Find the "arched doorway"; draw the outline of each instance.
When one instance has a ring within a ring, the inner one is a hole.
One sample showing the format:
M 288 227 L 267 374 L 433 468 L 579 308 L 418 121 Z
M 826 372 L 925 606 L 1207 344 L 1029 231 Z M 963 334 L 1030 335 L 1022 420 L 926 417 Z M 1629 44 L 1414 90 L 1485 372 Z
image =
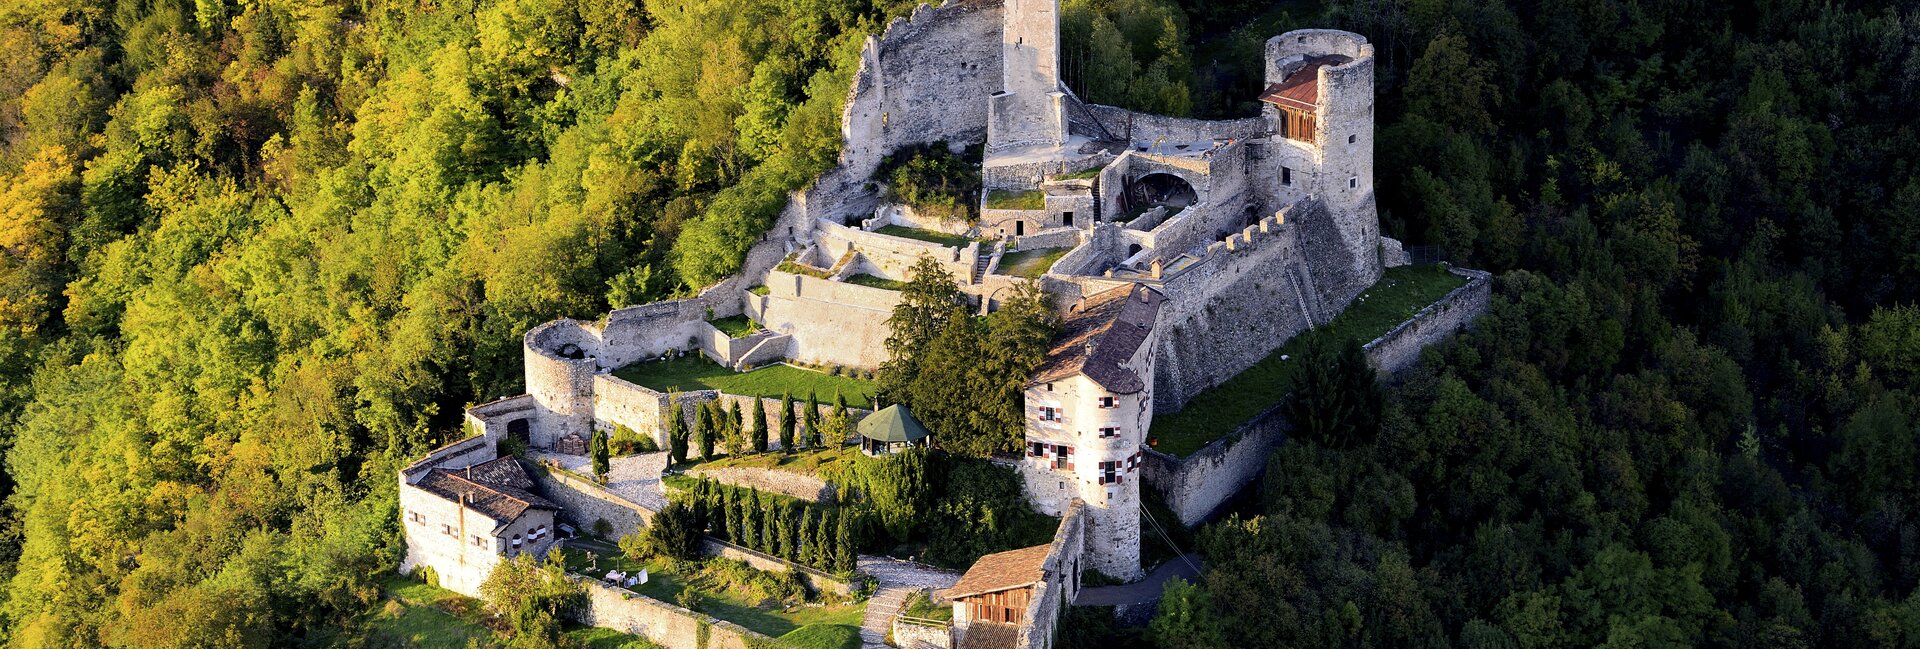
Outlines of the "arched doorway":
M 1192 185 L 1181 177 L 1169 173 L 1158 172 L 1148 174 L 1132 182 L 1128 188 L 1129 199 L 1136 208 L 1152 205 L 1166 206 L 1170 212 L 1176 212 L 1198 202 L 1198 194 Z

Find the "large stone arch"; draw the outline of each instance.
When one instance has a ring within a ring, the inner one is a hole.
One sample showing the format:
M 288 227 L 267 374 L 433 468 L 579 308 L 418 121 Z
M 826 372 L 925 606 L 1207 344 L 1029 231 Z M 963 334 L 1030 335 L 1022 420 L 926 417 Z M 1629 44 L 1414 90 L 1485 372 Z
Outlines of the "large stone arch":
M 1200 190 L 1201 184 L 1176 169 L 1166 170 L 1157 169 L 1129 179 L 1126 190 L 1129 203 L 1137 208 L 1142 205 L 1164 205 L 1173 213 L 1202 201 Z

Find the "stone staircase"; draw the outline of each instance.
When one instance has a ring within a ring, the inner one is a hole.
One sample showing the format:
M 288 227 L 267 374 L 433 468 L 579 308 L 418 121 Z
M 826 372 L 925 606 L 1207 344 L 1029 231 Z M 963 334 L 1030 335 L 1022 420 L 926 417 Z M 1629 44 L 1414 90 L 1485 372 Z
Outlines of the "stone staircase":
M 865 611 L 860 633 L 864 649 L 881 649 L 887 647 L 886 639 L 892 625 L 893 619 L 902 611 L 908 598 L 916 589 L 901 587 L 881 587 L 871 598 Z
M 977 285 L 981 283 L 993 257 L 986 251 L 982 251 L 977 257 L 970 280 L 970 284 Z

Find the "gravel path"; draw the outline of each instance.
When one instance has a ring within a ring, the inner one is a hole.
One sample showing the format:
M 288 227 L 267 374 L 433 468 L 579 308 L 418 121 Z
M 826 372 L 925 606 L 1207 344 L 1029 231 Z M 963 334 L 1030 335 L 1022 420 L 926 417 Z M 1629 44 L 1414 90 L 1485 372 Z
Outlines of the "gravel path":
M 917 563 L 876 556 L 862 555 L 857 558 L 859 571 L 873 577 L 877 584 L 875 594 L 869 601 L 861 627 L 863 649 L 888 649 L 885 639 L 895 617 L 901 612 L 907 598 L 915 591 L 949 588 L 959 580 L 961 574 Z
M 665 508 L 667 504 L 660 477 L 667 464 L 667 452 L 657 452 L 644 454 L 611 458 L 606 488 L 622 498 L 649 510 L 657 512 Z M 591 459 L 585 456 L 568 455 L 539 451 L 529 451 L 529 456 L 540 462 L 555 461 L 568 470 L 584 475 L 591 475 Z

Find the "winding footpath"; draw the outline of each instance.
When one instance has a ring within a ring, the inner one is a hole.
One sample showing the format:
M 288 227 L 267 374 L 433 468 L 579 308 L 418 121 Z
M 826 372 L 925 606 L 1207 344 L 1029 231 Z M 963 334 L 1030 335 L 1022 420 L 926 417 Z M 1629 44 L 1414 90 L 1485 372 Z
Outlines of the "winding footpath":
M 956 572 L 944 570 L 917 563 L 877 556 L 861 555 L 858 560 L 859 571 L 875 578 L 877 588 L 866 609 L 860 633 L 864 649 L 887 649 L 886 639 L 894 619 L 903 609 L 907 600 L 913 592 L 949 588 L 962 576 Z

